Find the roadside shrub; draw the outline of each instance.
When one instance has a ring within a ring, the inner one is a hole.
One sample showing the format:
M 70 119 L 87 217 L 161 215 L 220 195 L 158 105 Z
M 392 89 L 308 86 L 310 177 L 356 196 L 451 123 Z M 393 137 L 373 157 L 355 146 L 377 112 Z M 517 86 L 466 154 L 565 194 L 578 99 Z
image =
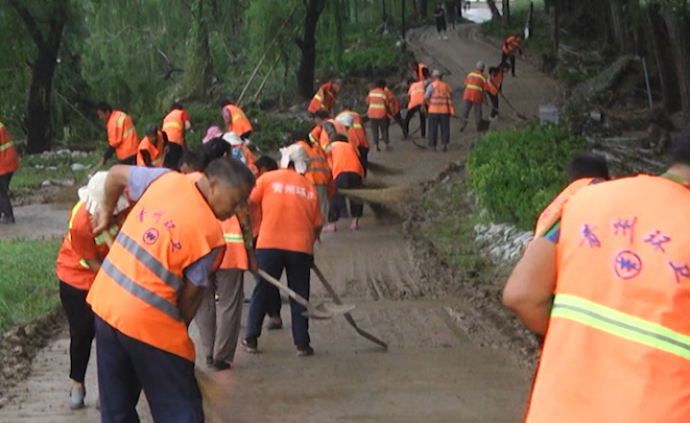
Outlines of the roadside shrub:
M 470 186 L 477 195 L 482 206 L 487 209 L 493 221 L 511 223 L 524 230 L 532 229 L 539 214 L 568 183 L 565 172 L 568 163 L 573 154 L 584 148 L 585 142 L 582 138 L 571 138 L 563 127 L 550 125 L 544 126 L 533 124 L 522 130 L 508 130 L 492 132 L 480 141 L 470 153 L 467 162 Z

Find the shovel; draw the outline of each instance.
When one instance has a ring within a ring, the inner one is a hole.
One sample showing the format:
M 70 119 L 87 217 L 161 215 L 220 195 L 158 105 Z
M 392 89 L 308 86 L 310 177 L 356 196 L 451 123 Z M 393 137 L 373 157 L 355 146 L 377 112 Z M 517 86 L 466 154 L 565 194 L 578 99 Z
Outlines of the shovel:
M 326 304 L 326 303 L 315 306 L 311 304 L 305 299 L 292 290 L 281 283 L 263 270 L 259 269 L 258 274 L 260 276 L 265 280 L 280 290 L 284 292 L 291 298 L 299 304 L 307 308 L 307 310 L 302 314 L 307 317 L 319 320 L 323 320 L 330 319 L 336 316 L 350 312 L 356 307 L 352 304 Z

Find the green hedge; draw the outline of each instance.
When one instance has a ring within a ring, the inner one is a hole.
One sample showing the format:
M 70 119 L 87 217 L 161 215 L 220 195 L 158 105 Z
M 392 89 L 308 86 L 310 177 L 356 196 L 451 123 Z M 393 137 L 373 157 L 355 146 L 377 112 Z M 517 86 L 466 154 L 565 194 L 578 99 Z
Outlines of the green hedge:
M 565 173 L 568 163 L 573 154 L 583 149 L 586 142 L 581 138 L 572 139 L 564 128 L 552 125 L 544 126 L 533 124 L 523 130 L 508 130 L 492 132 L 480 141 L 470 153 L 467 162 L 470 186 L 478 196 L 482 206 L 487 209 L 493 221 L 511 223 L 524 230 L 532 229 L 540 213 L 568 183 Z

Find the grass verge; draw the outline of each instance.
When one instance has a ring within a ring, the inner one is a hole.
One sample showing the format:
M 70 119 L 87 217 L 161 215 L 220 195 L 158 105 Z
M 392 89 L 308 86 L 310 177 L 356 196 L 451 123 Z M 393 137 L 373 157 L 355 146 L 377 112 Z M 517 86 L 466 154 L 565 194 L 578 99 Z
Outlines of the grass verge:
M 54 272 L 55 266 L 55 261 L 61 242 L 57 240 L 49 241 L 0 241 L 0 270 L 2 274 L 0 281 L 0 333 L 4 332 L 17 323 L 30 321 L 44 316 L 55 309 L 59 305 L 58 282 Z
M 84 157 L 73 157 L 69 154 L 33 155 L 29 155 L 21 157 L 21 166 L 14 175 L 11 183 L 11 187 L 14 195 L 23 195 L 30 194 L 35 190 L 41 187 L 44 180 L 63 180 L 67 178 L 75 178 L 76 181 L 81 181 L 86 174 L 86 171 L 72 171 L 71 164 L 78 163 L 88 166 L 96 162 L 103 152 L 93 152 Z

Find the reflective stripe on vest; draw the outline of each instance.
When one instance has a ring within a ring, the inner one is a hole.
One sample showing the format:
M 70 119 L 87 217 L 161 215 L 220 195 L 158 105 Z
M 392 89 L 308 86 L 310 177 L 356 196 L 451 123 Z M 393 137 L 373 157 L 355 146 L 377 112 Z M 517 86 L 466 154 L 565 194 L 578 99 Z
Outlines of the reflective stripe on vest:
M 164 123 L 163 128 L 164 131 L 167 127 L 175 127 L 179 129 L 183 129 L 183 124 L 179 122 L 171 121 Z
M 486 82 L 486 78 L 481 74 L 479 74 L 475 72 L 472 72 L 468 75 L 471 77 L 479 78 L 482 82 Z M 470 83 L 467 84 L 467 88 L 477 89 L 475 90 L 483 91 L 483 86 L 477 85 L 470 82 Z
M 243 112 L 239 112 L 241 113 L 236 113 L 232 115 L 232 120 L 233 122 L 238 119 L 246 116 L 245 115 Z M 240 135 L 239 133 L 238 135 Z
M 572 295 L 560 294 L 555 297 L 551 316 L 570 320 L 619 337 L 689 359 L 690 359 L 690 336 L 679 333 L 658 324 L 652 323 L 644 320 Z
M 123 247 L 129 252 L 142 264 L 147 268 L 161 280 L 177 292 L 182 288 L 183 284 L 182 280 L 176 275 L 168 270 L 161 262 L 142 247 L 133 239 L 127 235 L 121 232 L 118 235 L 115 242 L 119 243 Z M 117 279 L 111 275 L 110 275 L 113 279 Z
M 224 238 L 226 242 L 231 243 L 244 243 L 244 238 L 242 234 L 226 233 L 224 233 Z

